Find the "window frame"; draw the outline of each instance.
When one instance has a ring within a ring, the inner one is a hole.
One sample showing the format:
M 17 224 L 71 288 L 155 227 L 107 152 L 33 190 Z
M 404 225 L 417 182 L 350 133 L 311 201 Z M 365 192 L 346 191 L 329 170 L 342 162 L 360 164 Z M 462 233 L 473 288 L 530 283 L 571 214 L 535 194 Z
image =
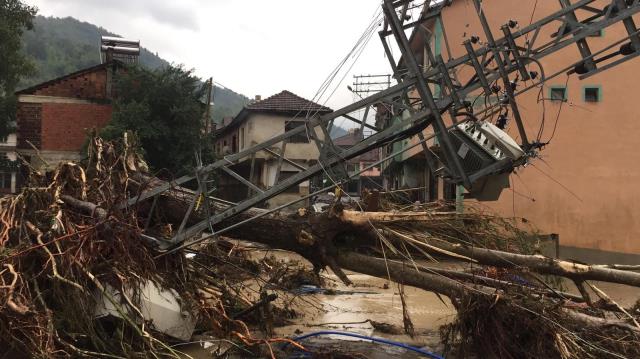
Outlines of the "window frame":
M 554 85 L 549 87 L 548 97 L 550 101 L 559 102 L 564 102 L 568 101 L 568 86 L 558 85 Z M 557 99 L 553 97 L 554 90 L 564 90 L 564 95 L 562 99 Z
M 588 103 L 597 103 L 602 102 L 602 86 L 600 85 L 584 85 L 582 88 L 582 98 L 583 102 Z M 596 89 L 597 91 L 597 97 L 596 101 L 588 101 L 587 98 L 587 90 L 589 90 L 590 89 Z

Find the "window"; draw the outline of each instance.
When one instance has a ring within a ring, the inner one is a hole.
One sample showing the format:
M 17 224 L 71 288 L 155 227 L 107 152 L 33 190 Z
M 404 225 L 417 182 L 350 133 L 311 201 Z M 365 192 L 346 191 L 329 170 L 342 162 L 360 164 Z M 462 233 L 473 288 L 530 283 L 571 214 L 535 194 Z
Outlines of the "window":
M 447 181 L 445 181 L 444 186 L 444 191 L 443 195 L 445 201 L 455 201 L 457 196 L 457 185 L 454 183 Z
M 359 195 L 360 191 L 359 190 L 359 180 L 352 180 L 348 182 L 346 186 L 346 191 L 347 193 Z
M 426 194 L 429 198 L 425 198 L 426 202 L 433 202 L 438 200 L 438 184 L 439 178 L 431 173 L 431 171 L 427 169 L 426 171 L 427 181 L 428 184 Z
M 279 181 L 277 182 L 281 183 L 284 180 L 297 174 L 299 173 L 295 171 L 282 171 L 280 172 Z M 299 185 L 293 185 L 295 186 L 291 186 L 282 193 L 299 194 L 300 192 Z
M 303 131 L 289 138 L 289 143 L 309 143 L 309 138 L 307 135 L 306 131 Z M 285 131 L 287 132 L 301 126 L 304 126 L 304 122 L 300 121 L 290 121 L 285 123 Z
M 549 96 L 552 101 L 566 101 L 567 99 L 567 87 L 557 86 L 555 87 L 551 87 L 550 90 L 550 96 Z
M 603 37 L 604 35 L 604 29 L 600 29 L 600 30 L 593 33 L 587 36 L 590 37 Z
M 0 189 L 7 190 L 7 189 L 11 189 L 11 177 L 12 177 L 11 173 L 4 172 L 0 172 Z
M 243 127 L 241 128 L 240 137 L 240 149 L 242 150 L 245 146 L 245 128 Z
M 600 102 L 602 98 L 602 94 L 601 93 L 602 91 L 600 86 L 585 86 L 583 89 L 583 100 L 586 102 Z

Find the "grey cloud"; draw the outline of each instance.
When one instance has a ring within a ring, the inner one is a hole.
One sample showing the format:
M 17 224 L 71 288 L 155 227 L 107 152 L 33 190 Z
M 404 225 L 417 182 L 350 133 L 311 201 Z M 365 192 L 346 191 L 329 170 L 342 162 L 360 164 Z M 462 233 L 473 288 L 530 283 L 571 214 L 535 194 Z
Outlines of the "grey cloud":
M 167 2 L 155 0 L 56 0 L 52 0 L 52 2 L 65 5 L 81 7 L 85 8 L 90 11 L 100 12 L 106 10 L 130 15 L 132 18 L 127 20 L 135 21 L 135 18 L 144 17 L 149 17 L 161 24 L 166 24 L 179 29 L 198 30 L 199 26 L 197 16 L 198 7 L 193 3 L 189 1 L 179 1 Z

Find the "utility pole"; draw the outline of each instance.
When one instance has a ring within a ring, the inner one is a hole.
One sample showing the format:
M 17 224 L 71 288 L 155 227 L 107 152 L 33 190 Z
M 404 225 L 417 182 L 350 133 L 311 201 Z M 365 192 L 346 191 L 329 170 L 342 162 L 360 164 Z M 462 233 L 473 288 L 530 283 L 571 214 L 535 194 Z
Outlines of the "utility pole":
M 369 75 L 353 75 L 354 82 L 352 83 L 353 87 L 348 87 L 350 91 L 357 95 L 361 99 L 367 96 L 371 93 L 379 92 L 388 89 L 391 85 L 391 74 L 376 74 L 372 75 L 368 74 Z M 374 106 L 367 106 L 365 109 L 363 118 L 362 118 L 359 130 L 361 135 L 364 137 L 364 131 L 366 122 L 368 118 L 370 108 L 374 108 Z
M 211 109 L 212 96 L 213 92 L 213 80 L 211 76 L 207 82 L 207 97 L 206 108 L 204 116 L 204 136 L 208 136 L 212 126 L 211 113 L 210 109 Z

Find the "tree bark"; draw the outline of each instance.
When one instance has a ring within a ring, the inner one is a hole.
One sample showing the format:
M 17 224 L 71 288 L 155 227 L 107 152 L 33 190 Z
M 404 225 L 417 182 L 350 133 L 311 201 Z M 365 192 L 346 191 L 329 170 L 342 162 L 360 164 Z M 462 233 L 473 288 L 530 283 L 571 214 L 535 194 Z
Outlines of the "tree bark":
M 432 273 L 417 270 L 413 265 L 407 262 L 391 261 L 354 253 L 343 247 L 337 248 L 325 241 L 332 241 L 337 233 L 345 229 L 340 226 L 347 226 L 365 236 L 371 236 L 369 220 L 361 221 L 366 215 L 347 212 L 337 218 L 328 218 L 326 214 L 306 217 L 272 214 L 257 219 L 252 225 L 239 227 L 227 233 L 231 237 L 267 244 L 275 248 L 289 250 L 300 254 L 311 261 L 315 267 L 329 265 L 334 271 L 344 269 L 390 280 L 443 295 L 455 300 L 468 295 L 500 297 L 502 291 L 494 287 L 459 281 L 451 273 L 439 271 Z M 483 264 L 509 268 L 525 267 L 541 273 L 561 275 L 579 280 L 594 279 L 625 284 L 637 285 L 636 273 L 606 268 L 573 263 L 537 256 L 523 255 L 493 250 L 464 247 L 460 245 L 447 243 L 437 243 L 448 251 L 472 258 Z M 575 323 L 594 328 L 616 326 L 640 335 L 640 329 L 621 321 L 594 317 L 564 308 L 563 312 Z M 106 211 L 94 204 L 64 195 L 65 203 L 97 218 L 106 218 Z M 393 215 L 381 215 L 377 213 L 371 217 L 380 220 L 399 220 Z M 174 207 L 186 207 L 188 203 L 174 198 L 170 198 Z M 259 209 L 253 209 L 243 215 L 248 216 L 264 213 Z M 322 231 L 326 231 L 322 238 L 314 234 Z M 239 220 L 233 218 L 230 222 L 222 225 L 228 225 Z M 356 217 L 355 224 L 348 219 Z M 342 273 L 335 273 L 342 277 L 347 277 Z M 330 258 L 331 263 L 326 262 Z
M 309 260 L 316 266 L 324 266 L 327 259 L 336 255 L 334 241 L 338 235 L 346 233 L 357 240 L 352 243 L 339 242 L 339 247 L 346 249 L 361 245 L 373 245 L 379 242 L 379 234 L 374 226 L 389 223 L 455 219 L 455 214 L 447 213 L 415 212 L 362 212 L 337 209 L 321 214 L 310 214 L 304 217 L 274 213 L 257 219 L 249 224 L 238 227 L 224 234 L 232 238 L 244 239 L 299 253 Z M 450 253 L 458 260 L 467 260 L 486 265 L 510 269 L 525 269 L 543 274 L 563 276 L 578 282 L 586 280 L 597 280 L 640 287 L 640 273 L 629 270 L 610 268 L 600 265 L 587 265 L 536 255 L 526 255 L 496 250 L 465 246 L 444 241 L 430 240 L 424 248 L 426 252 L 439 255 Z M 189 205 L 186 199 L 193 198 L 194 192 L 177 186 L 173 191 L 166 192 L 163 198 L 168 209 L 165 213 L 174 217 L 174 221 L 180 222 Z M 265 210 L 253 208 L 229 219 L 219 224 L 222 228 L 262 213 Z M 165 182 L 139 173 L 136 178 L 146 184 L 148 189 Z M 305 246 L 305 237 L 315 244 Z M 194 216 L 193 221 L 203 220 L 203 216 Z M 218 203 L 215 209 L 220 210 L 226 207 Z M 388 235 L 398 237 L 397 233 L 392 232 Z

